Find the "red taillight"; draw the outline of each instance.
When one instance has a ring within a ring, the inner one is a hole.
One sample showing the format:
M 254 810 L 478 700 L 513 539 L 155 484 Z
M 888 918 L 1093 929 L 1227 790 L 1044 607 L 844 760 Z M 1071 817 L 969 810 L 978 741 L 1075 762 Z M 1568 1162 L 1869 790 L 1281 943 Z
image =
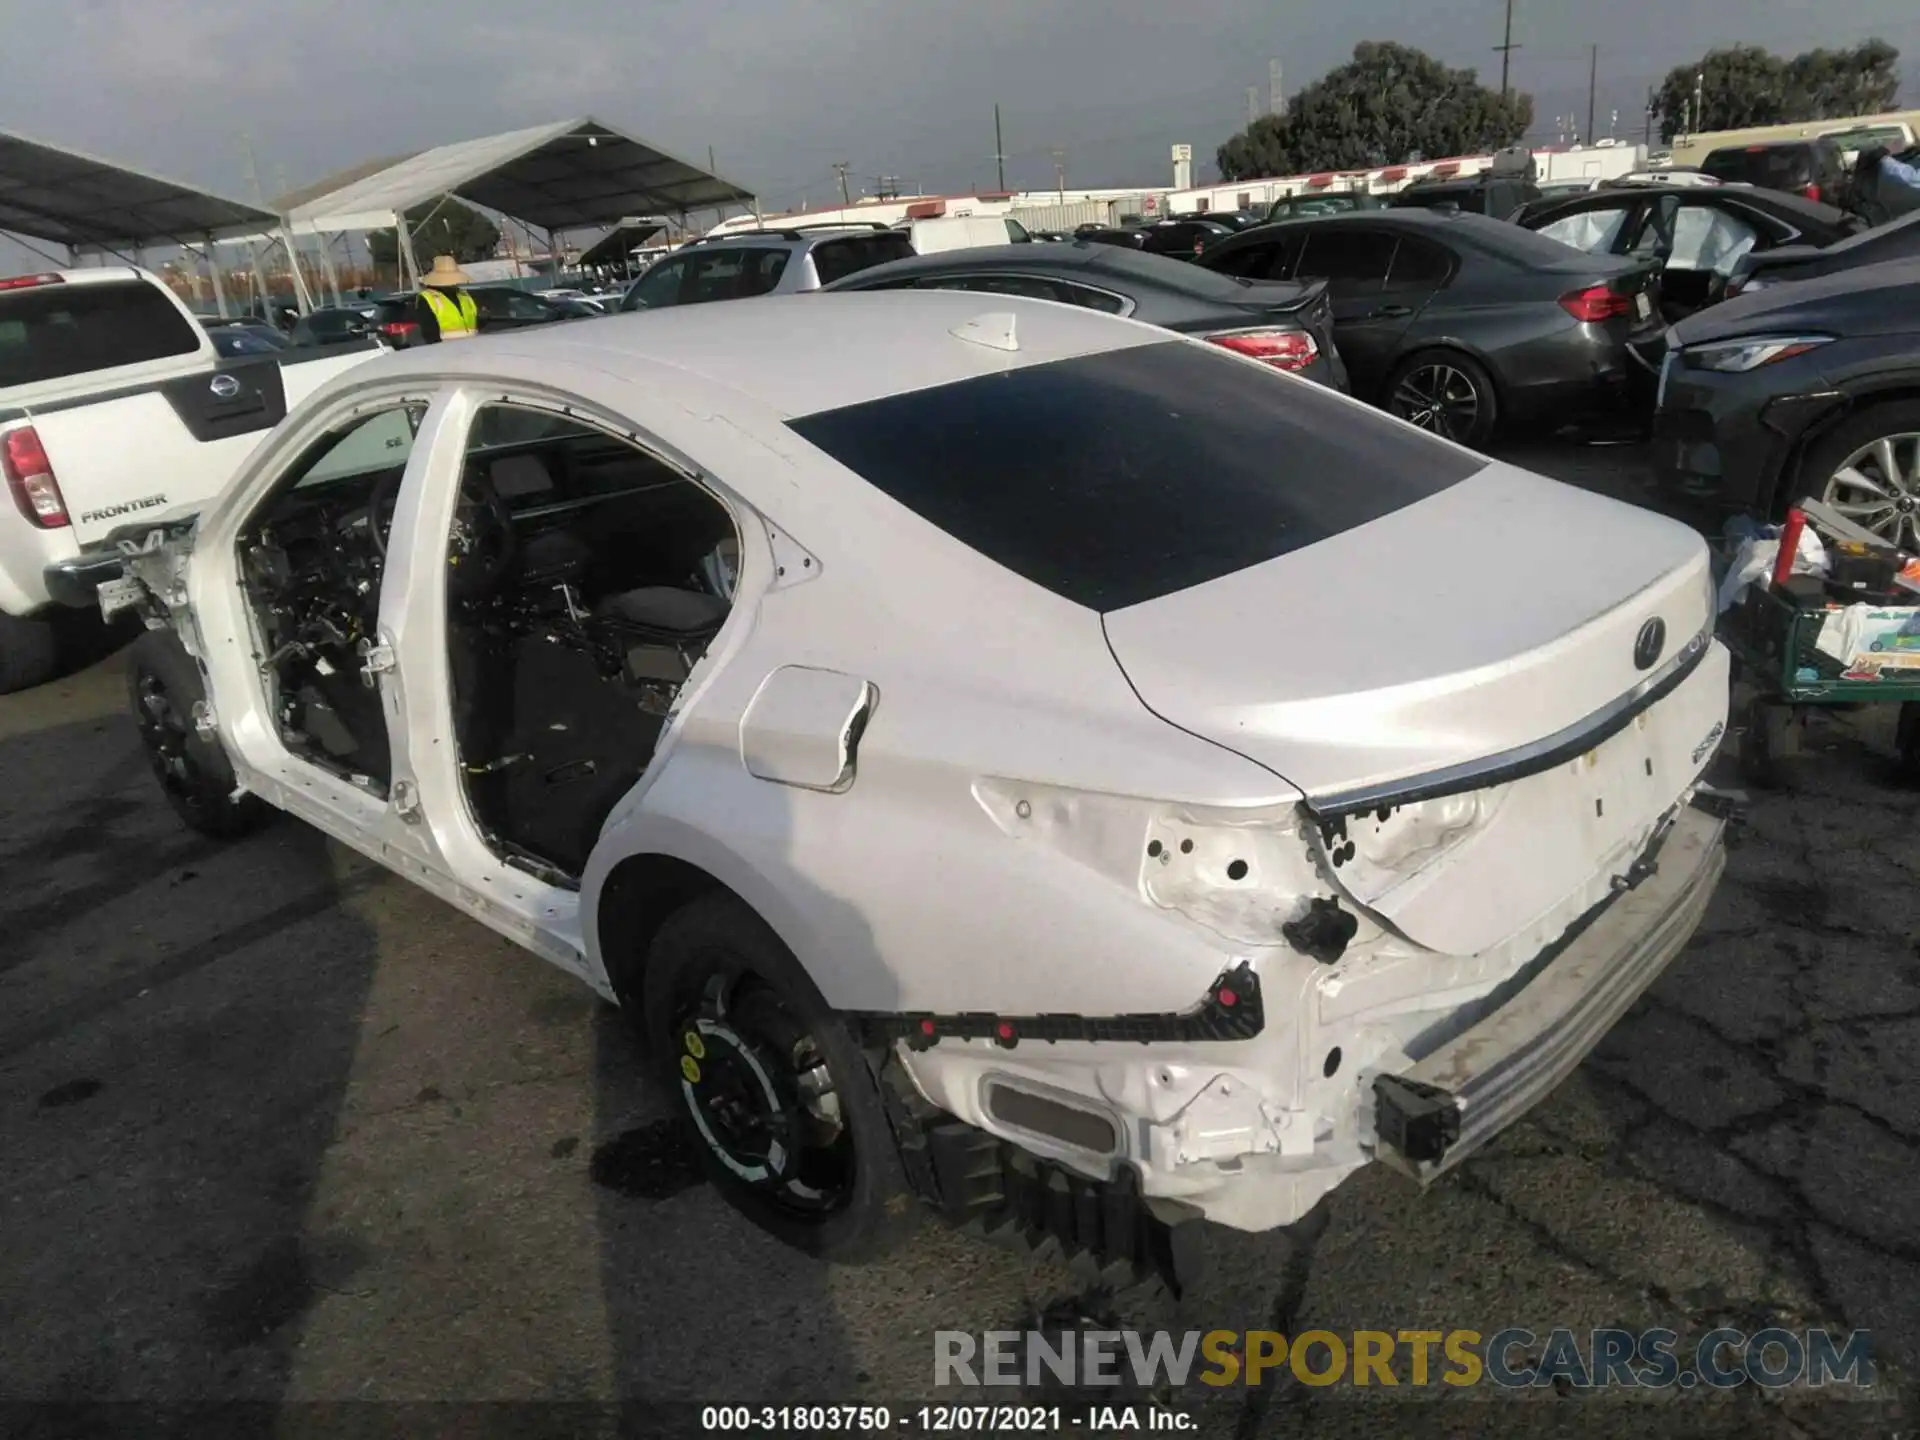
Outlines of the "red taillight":
M 41 273 L 0 279 L 0 291 L 15 290 L 64 283 L 64 277 L 56 273 Z
M 380 333 L 388 338 L 397 339 L 407 338 L 417 333 L 419 328 L 416 322 L 388 322 L 381 324 L 378 328 Z
M 1808 184 L 1804 190 L 1805 197 L 1814 202 L 1822 202 L 1822 190 L 1818 184 Z
M 22 515 L 38 529 L 66 528 L 70 523 L 65 504 L 40 438 L 30 425 L 7 431 L 0 445 L 0 466 L 4 471 L 15 502 Z
M 1314 337 L 1307 332 L 1294 330 L 1247 330 L 1203 336 L 1208 342 L 1284 371 L 1298 371 L 1314 363 L 1320 352 Z
M 1561 296 L 1558 304 L 1577 320 L 1583 323 L 1597 323 L 1629 315 L 1632 311 L 1632 302 L 1628 296 L 1616 292 L 1602 284 Z

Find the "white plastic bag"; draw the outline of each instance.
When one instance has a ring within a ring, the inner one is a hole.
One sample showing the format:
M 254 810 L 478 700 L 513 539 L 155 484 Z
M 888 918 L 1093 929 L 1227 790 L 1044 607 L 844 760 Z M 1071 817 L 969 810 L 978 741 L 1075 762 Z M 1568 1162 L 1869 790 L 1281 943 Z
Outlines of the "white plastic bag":
M 1751 535 L 1741 541 L 1732 558 L 1718 593 L 1718 612 L 1723 613 L 1738 601 L 1749 585 L 1766 579 L 1773 572 L 1779 549 L 1779 528 L 1772 526 L 1772 533 Z M 1793 574 L 1811 574 L 1823 576 L 1829 573 L 1829 561 L 1820 537 L 1810 524 L 1801 529 L 1792 570 Z

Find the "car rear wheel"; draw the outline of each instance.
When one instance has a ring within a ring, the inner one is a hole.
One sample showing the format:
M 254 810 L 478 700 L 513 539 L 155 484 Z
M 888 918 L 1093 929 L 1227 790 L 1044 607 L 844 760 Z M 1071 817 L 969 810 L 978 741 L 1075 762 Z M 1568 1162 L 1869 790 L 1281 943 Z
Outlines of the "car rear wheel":
M 134 716 L 150 763 L 169 803 L 190 828 L 214 837 L 235 838 L 255 830 L 273 816 L 273 809 L 255 795 L 234 796 L 237 779 L 216 737 L 199 732 L 195 711 L 205 696 L 198 668 L 172 631 L 146 631 L 129 650 L 129 693 Z
M 1837 427 L 1810 450 L 1802 470 L 1802 494 L 1813 494 L 1851 521 L 1910 551 L 1920 547 L 1920 401 L 1900 401 L 1872 407 Z M 1791 504 L 1802 496 L 1786 495 L 1782 503 Z
M 53 676 L 59 664 L 59 638 L 53 619 L 47 616 L 21 617 L 0 612 L 0 694 L 12 693 L 39 685 Z
M 716 891 L 691 902 L 661 925 L 649 951 L 642 992 L 646 1040 L 683 1120 L 693 1129 L 706 1173 L 727 1201 L 748 1218 L 789 1245 L 821 1258 L 854 1263 L 878 1259 L 909 1233 L 919 1210 L 906 1181 L 875 1073 L 846 1022 L 829 1009 L 788 948 L 751 910 L 731 894 Z
M 1492 380 L 1483 367 L 1466 355 L 1448 351 L 1425 351 L 1410 357 L 1395 369 L 1385 388 L 1385 408 L 1396 417 L 1468 447 L 1482 445 L 1491 434 L 1497 418 L 1497 400 Z

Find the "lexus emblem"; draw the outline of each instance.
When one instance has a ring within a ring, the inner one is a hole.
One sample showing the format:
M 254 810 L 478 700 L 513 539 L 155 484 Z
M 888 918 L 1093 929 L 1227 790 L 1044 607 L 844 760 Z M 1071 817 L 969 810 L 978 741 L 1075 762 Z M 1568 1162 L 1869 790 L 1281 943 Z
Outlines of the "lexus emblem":
M 1666 635 L 1665 621 L 1657 616 L 1645 622 L 1637 634 L 1633 650 L 1633 662 L 1638 670 L 1647 670 L 1654 665 L 1663 652 Z
M 209 389 L 216 398 L 228 401 L 238 396 L 242 389 L 240 382 L 232 375 L 225 373 L 217 373 L 210 380 Z

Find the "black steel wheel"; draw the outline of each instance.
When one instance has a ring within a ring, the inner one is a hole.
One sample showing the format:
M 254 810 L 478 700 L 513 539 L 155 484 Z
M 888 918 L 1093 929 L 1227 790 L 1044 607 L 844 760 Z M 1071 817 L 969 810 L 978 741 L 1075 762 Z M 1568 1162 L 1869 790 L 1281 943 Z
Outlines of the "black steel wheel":
M 706 1172 L 731 1205 L 781 1240 L 822 1258 L 859 1262 L 884 1255 L 909 1230 L 918 1210 L 906 1183 L 873 1068 L 846 1023 L 828 1008 L 788 949 L 756 915 L 729 893 L 715 892 L 694 901 L 664 922 L 649 951 L 643 987 L 646 1038 L 680 1114 L 694 1132 Z
M 1396 369 L 1385 387 L 1385 407 L 1391 414 L 1456 443 L 1477 447 L 1491 435 L 1497 416 L 1497 400 L 1492 382 L 1485 369 L 1469 357 L 1452 351 L 1424 351 L 1409 358 Z
M 209 835 L 231 839 L 250 832 L 272 817 L 273 810 L 254 795 L 235 796 L 236 778 L 216 736 L 200 733 L 195 710 L 205 695 L 197 666 L 171 630 L 144 633 L 129 650 L 129 694 L 134 717 L 151 766 L 170 804 L 189 827 Z

